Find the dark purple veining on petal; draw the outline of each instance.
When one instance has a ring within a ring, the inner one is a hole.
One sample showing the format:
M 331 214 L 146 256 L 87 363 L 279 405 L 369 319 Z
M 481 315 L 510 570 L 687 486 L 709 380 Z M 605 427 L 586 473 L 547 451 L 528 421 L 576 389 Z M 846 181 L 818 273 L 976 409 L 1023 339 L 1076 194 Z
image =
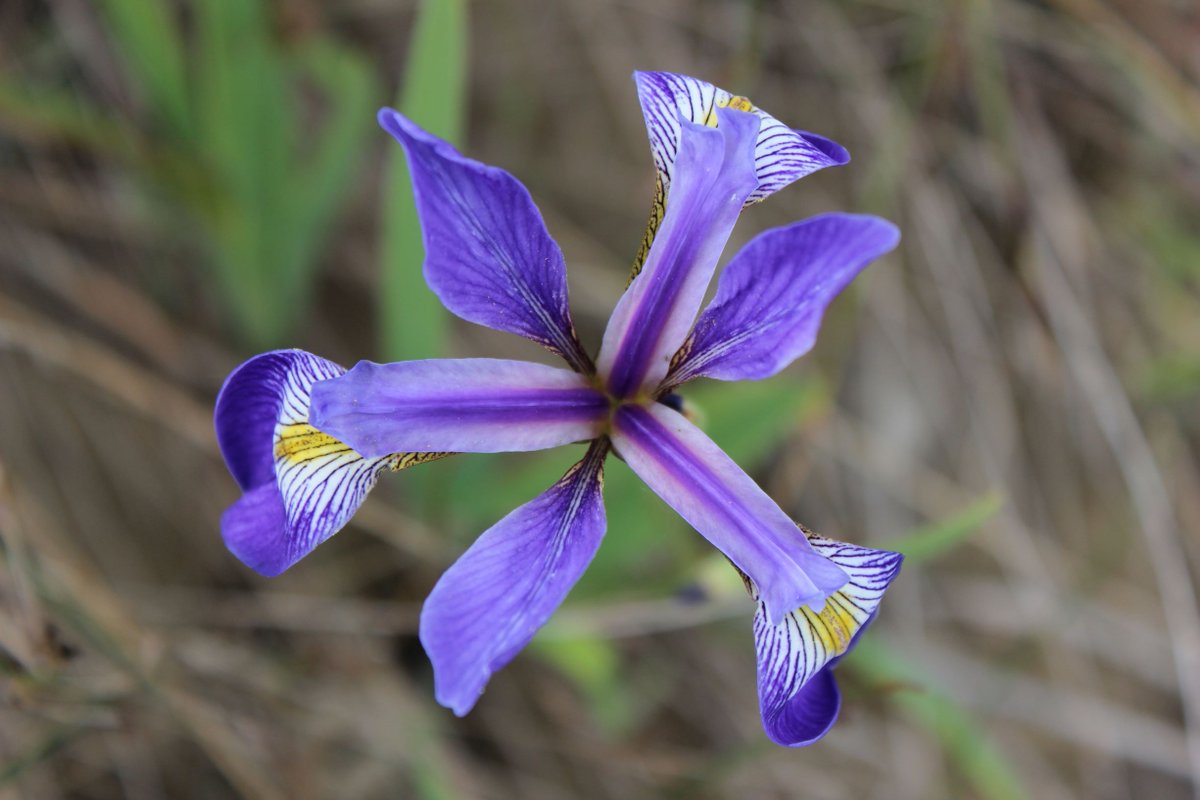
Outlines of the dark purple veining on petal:
M 607 442 L 595 441 L 584 458 L 545 493 L 515 510 L 483 534 L 441 578 L 421 610 L 420 638 L 434 666 L 437 700 L 460 716 L 471 710 L 491 675 L 509 662 L 553 613 L 591 561 L 606 530 L 601 477 Z
M 836 721 L 841 706 L 841 696 L 831 666 L 821 671 L 798 692 L 783 702 L 774 703 L 769 700 L 760 700 L 760 708 L 764 729 L 770 739 L 778 744 L 789 747 L 800 747 L 810 745 L 824 736 Z M 771 697 L 772 686 L 762 684 L 760 674 L 759 697 Z
M 526 188 L 508 172 L 462 156 L 448 143 L 436 138 L 389 108 L 379 112 L 379 123 L 404 146 L 411 172 L 426 254 L 424 273 L 430 287 L 448 309 L 466 320 L 527 337 L 561 355 L 577 372 L 592 373 L 592 362 L 578 343 L 569 309 L 565 266 L 561 250 L 548 233 L 541 216 Z
M 303 351 L 291 349 L 263 353 L 244 362 L 228 376 L 218 396 L 214 411 L 214 425 L 220 450 L 231 473 L 242 489 L 246 491 L 274 479 L 273 434 L 285 397 L 289 374 L 294 371 L 310 373 L 313 381 L 337 376 L 345 371 L 339 365 Z
M 700 375 L 724 380 L 761 379 L 775 374 L 812 347 L 825 311 L 834 298 L 874 259 L 896 246 L 900 234 L 893 224 L 876 217 L 845 214 L 828 214 L 762 233 L 745 246 L 721 273 L 715 298 L 700 316 L 683 349 L 684 356 L 673 365 L 667 383 L 675 386 Z
M 634 76 L 655 163 L 665 187 L 669 187 L 675 172 L 675 161 L 680 139 L 680 118 L 694 122 L 703 122 L 723 103 L 729 102 L 730 93 L 693 77 L 663 72 L 635 72 Z M 746 205 L 758 202 L 798 179 L 823 168 L 847 163 L 850 159 L 846 149 L 828 138 L 803 131 L 791 129 L 769 114 L 757 108 L 753 112 L 761 121 L 755 145 L 755 163 L 758 185 L 744 200 Z

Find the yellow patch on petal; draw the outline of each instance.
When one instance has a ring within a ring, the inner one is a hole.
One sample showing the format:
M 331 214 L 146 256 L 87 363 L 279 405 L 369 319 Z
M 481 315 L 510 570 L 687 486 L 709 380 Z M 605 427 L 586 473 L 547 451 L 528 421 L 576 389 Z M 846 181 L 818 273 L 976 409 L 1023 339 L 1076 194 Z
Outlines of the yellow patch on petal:
M 861 625 L 849 611 L 845 595 L 841 592 L 837 592 L 827 598 L 821 612 L 815 612 L 806 606 L 800 609 L 799 612 L 831 655 L 840 655 L 848 649 L 854 634 Z
M 739 111 L 748 112 L 753 112 L 755 107 L 748 98 L 741 96 L 735 96 L 723 97 L 719 92 L 714 99 L 713 105 L 704 119 L 703 124 L 709 127 L 716 128 L 718 123 L 717 108 L 728 108 Z
M 652 207 L 644 234 L 635 259 L 626 287 L 634 280 L 640 272 L 647 257 L 655 236 L 665 214 L 666 196 L 666 191 L 661 173 L 657 179 Z
M 320 431 L 307 423 L 293 423 L 278 428 L 275 446 L 275 458 L 293 463 L 298 463 L 353 451 L 349 446 L 331 436 Z

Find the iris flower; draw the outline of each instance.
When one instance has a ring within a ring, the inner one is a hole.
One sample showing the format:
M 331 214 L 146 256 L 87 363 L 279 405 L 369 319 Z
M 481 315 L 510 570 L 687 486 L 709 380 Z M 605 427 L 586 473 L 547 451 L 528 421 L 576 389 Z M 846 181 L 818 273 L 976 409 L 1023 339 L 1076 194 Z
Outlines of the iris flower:
M 426 281 L 445 306 L 464 320 L 530 338 L 563 358 L 568 368 L 489 358 L 423 360 L 385 364 L 362 361 L 349 370 L 301 350 L 276 351 L 255 357 L 230 374 L 215 406 L 216 429 L 223 456 L 244 494 L 222 517 L 223 540 L 237 557 L 263 575 L 278 575 L 347 523 L 383 470 L 396 471 L 453 453 L 527 451 L 587 441 L 587 453 L 558 482 L 490 527 L 443 575 L 422 607 L 419 636 L 434 666 L 436 699 L 460 716 L 471 710 L 492 674 L 510 661 L 552 614 L 592 560 L 606 528 L 601 479 L 606 456 L 612 451 L 737 568 L 757 606 L 754 621 L 761 716 L 770 739 L 794 747 L 818 740 L 832 725 L 841 703 L 831 670 L 873 618 L 884 590 L 900 568 L 900 555 L 824 539 L 799 526 L 701 430 L 676 408 L 679 388 L 693 379 L 756 380 L 774 375 L 812 347 L 825 307 L 869 262 L 896 246 L 899 232 L 886 220 L 833 213 L 765 232 L 746 245 L 722 271 L 712 303 L 699 312 L 723 249 L 742 209 L 812 171 L 848 161 L 847 151 L 827 139 L 788 128 L 746 100 L 691 77 L 638 72 L 636 80 L 658 177 L 654 208 L 632 280 L 612 313 L 595 361 L 580 345 L 569 311 L 564 259 L 525 187 L 509 173 L 467 158 L 390 108 L 378 120 L 406 151 L 424 236 Z

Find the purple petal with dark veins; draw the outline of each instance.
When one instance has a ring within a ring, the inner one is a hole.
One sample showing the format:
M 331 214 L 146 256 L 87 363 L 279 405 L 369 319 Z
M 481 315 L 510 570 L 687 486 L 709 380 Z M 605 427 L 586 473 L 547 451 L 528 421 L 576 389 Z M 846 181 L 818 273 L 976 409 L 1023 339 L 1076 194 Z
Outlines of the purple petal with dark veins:
M 673 366 L 667 383 L 676 384 L 701 376 L 724 380 L 761 379 L 776 373 L 813 347 L 823 314 L 832 300 L 874 259 L 894 248 L 900 239 L 896 226 L 877 217 L 836 213 L 823 215 L 761 234 L 744 247 L 721 273 L 715 298 L 697 321 Z
M 226 379 L 215 404 L 214 421 L 217 441 L 228 468 L 240 487 L 246 491 L 274 479 L 273 436 L 287 378 L 292 369 L 320 369 L 322 378 L 340 374 L 343 370 L 338 366 L 306 352 L 292 349 L 269 352 L 253 357 L 236 368 Z
M 711 84 L 688 76 L 661 72 L 635 72 L 634 76 L 656 166 L 665 186 L 669 186 L 678 171 L 675 165 L 680 139 L 680 120 L 707 125 L 715 112 L 722 107 L 746 107 L 749 102 Z M 846 164 L 850 156 L 844 148 L 827 138 L 788 128 L 772 116 L 751 105 L 749 110 L 762 120 L 757 135 L 754 155 L 758 185 L 744 200 L 747 205 L 761 200 L 799 178 L 825 167 Z
M 237 368 L 227 381 L 217 402 L 215 418 L 218 439 L 229 468 L 246 493 L 222 517 L 222 534 L 229 549 L 248 566 L 271 577 L 281 573 L 346 524 L 375 483 L 381 468 L 402 468 L 425 457 L 411 454 L 388 454 L 380 458 L 365 459 L 346 445 L 309 425 L 309 394 L 314 382 L 342 375 L 343 367 L 303 351 L 289 350 L 259 355 Z
M 422 609 L 419 636 L 434 666 L 436 698 L 460 717 L 470 711 L 491 675 L 508 663 L 550 617 L 589 564 L 606 529 L 602 493 L 602 467 L 608 444 L 596 441 L 583 459 L 545 493 L 509 514 L 482 535 L 439 580 Z
M 826 597 L 846 583 L 846 572 L 816 552 L 798 532 L 796 524 L 715 443 L 680 414 L 656 402 L 649 407 L 623 406 L 616 412 L 611 439 L 618 454 L 664 500 L 758 586 L 770 619 L 778 623 L 789 612 L 807 603 L 820 606 Z
M 836 721 L 841 706 L 841 695 L 831 668 L 826 668 L 816 675 L 785 703 L 767 713 L 766 706 L 761 706 L 764 730 L 773 742 L 788 747 L 803 747 L 814 743 L 828 732 Z M 760 699 L 764 689 L 760 684 Z
M 752 148 L 759 121 L 753 114 L 719 109 L 717 129 L 683 122 L 676 174 L 664 218 L 643 267 L 619 301 L 609 321 L 598 359 L 599 374 L 607 376 L 608 389 L 617 397 L 625 398 L 656 387 L 667 374 L 670 360 L 691 329 L 718 260 L 740 212 L 744 198 L 756 186 Z
M 402 451 L 503 452 L 537 450 L 597 437 L 608 412 L 608 401 L 583 375 L 563 369 L 527 362 L 492 359 L 440 359 L 383 364 L 362 361 L 342 377 L 315 385 L 312 393 L 312 423 L 368 457 Z
M 569 311 L 565 266 L 561 251 L 547 231 L 541 216 L 525 187 L 509 173 L 462 156 L 454 147 L 426 132 L 392 109 L 381 109 L 378 122 L 404 146 L 412 177 L 415 199 L 422 227 L 426 255 L 424 270 L 426 281 L 448 310 L 468 321 L 527 337 L 560 354 L 578 371 L 591 372 L 591 361 L 579 346 Z
M 771 740 L 786 746 L 806 746 L 825 734 L 836 719 L 839 698 L 831 669 L 851 650 L 874 619 L 885 591 L 898 573 L 903 559 L 900 554 L 840 542 L 796 529 L 795 536 L 808 539 L 814 550 L 845 571 L 849 578 L 845 585 L 828 597 L 818 612 L 804 605 L 786 614 L 782 620 L 773 623 L 752 580 L 751 591 L 760 601 L 754 620 L 754 632 L 758 665 L 758 689 L 763 726 Z

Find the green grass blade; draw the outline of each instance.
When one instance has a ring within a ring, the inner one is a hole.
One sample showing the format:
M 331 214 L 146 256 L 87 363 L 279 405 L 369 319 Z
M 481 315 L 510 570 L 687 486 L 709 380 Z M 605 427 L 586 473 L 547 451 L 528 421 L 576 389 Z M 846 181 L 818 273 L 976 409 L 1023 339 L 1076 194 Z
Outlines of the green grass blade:
M 400 360 L 443 355 L 449 315 L 425 284 L 422 274 L 424 251 L 407 166 L 399 144 L 390 146 L 384 184 L 380 314 L 383 353 L 386 358 Z M 466 10 L 464 0 L 423 0 L 418 14 L 399 105 L 401 112 L 432 133 L 457 144 L 462 133 L 465 104 L 466 48 Z
M 927 560 L 946 553 L 978 531 L 980 527 L 995 515 L 1003 505 L 1004 497 L 994 492 L 985 495 L 960 512 L 948 518 L 920 528 L 887 545 L 890 549 L 903 553 L 910 564 Z
M 173 19 L 170 5 L 162 0 L 105 0 L 101 7 L 118 46 L 117 50 L 142 88 L 157 117 L 164 121 L 175 136 L 182 140 L 192 135 L 192 117 L 183 47 L 179 27 Z
M 198 114 L 202 157 L 218 182 L 219 198 L 210 215 L 210 235 L 223 291 L 244 340 L 260 349 L 281 344 L 296 313 L 295 302 L 297 287 L 284 281 L 287 268 L 278 244 L 286 233 L 285 207 L 292 187 L 288 179 L 297 138 L 294 104 L 283 61 L 275 45 L 263 3 L 258 0 L 211 0 L 196 5 Z
M 306 308 L 320 252 L 350 186 L 358 173 L 368 135 L 373 129 L 374 108 L 378 94 L 376 82 L 367 62 L 348 50 L 323 41 L 314 41 L 298 53 L 297 66 L 321 91 L 328 109 L 324 116 L 324 125 L 315 142 L 306 145 L 291 173 L 291 186 L 284 196 L 289 200 L 286 217 L 286 234 L 280 243 L 283 280 L 305 292 L 294 300 L 296 314 L 302 314 Z

